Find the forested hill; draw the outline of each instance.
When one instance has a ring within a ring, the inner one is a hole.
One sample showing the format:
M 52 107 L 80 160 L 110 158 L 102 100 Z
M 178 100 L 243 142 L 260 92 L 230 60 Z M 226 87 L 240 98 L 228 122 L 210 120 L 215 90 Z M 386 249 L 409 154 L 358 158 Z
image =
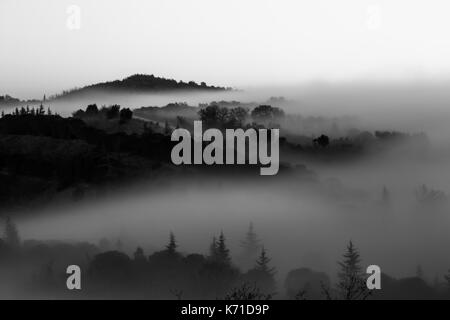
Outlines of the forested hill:
M 93 84 L 79 88 L 64 91 L 60 94 L 52 96 L 51 99 L 55 99 L 81 95 L 97 91 L 126 92 L 156 92 L 163 91 L 186 90 L 215 90 L 219 91 L 224 90 L 231 90 L 231 88 L 207 85 L 205 82 L 197 83 L 193 81 L 186 82 L 182 81 L 177 81 L 173 79 L 168 79 L 152 75 L 136 74 L 120 80 L 117 80 Z

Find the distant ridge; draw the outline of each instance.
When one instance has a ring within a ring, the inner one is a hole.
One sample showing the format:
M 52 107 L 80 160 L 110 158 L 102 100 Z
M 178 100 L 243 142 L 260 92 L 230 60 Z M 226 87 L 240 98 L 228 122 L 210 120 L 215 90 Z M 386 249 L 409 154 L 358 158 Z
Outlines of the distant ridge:
M 157 92 L 164 91 L 187 90 L 214 90 L 218 91 L 227 90 L 233 90 L 229 88 L 214 86 L 210 86 L 203 82 L 199 84 L 193 81 L 186 82 L 182 81 L 177 81 L 173 79 L 168 79 L 161 77 L 157 77 L 153 75 L 135 74 L 121 80 L 117 80 L 93 84 L 81 88 L 77 88 L 70 90 L 66 90 L 59 94 L 51 96 L 49 99 L 56 99 L 67 98 L 97 91 L 110 91 L 121 92 L 125 91 L 132 92 Z

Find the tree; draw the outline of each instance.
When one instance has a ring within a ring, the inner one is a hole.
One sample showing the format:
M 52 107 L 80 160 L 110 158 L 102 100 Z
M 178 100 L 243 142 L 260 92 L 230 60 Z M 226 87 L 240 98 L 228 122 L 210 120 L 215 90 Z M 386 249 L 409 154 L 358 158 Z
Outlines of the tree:
M 338 274 L 337 290 L 340 298 L 346 300 L 365 300 L 371 294 L 366 285 L 366 282 L 362 273 L 362 269 L 360 265 L 360 256 L 358 251 L 353 245 L 352 241 L 350 241 L 344 254 L 342 262 L 338 262 L 341 270 Z
M 243 247 L 245 256 L 251 256 L 249 257 L 255 256 L 260 247 L 260 242 L 254 230 L 253 224 L 254 223 L 250 222 L 247 233 L 246 232 L 245 238 L 241 243 L 241 247 Z
M 276 288 L 274 276 L 275 272 L 275 268 L 270 267 L 269 264 L 271 260 L 269 257 L 267 257 L 266 251 L 263 246 L 260 255 L 256 261 L 256 264 L 254 268 L 248 271 L 245 275 L 245 279 L 250 282 L 258 286 L 263 292 L 271 294 L 275 292 L 275 288 Z
M 174 236 L 173 232 L 170 232 L 169 240 L 169 244 L 166 247 L 167 252 L 170 254 L 174 254 L 176 253 L 176 249 L 178 246 L 176 242 L 175 236 Z
M 9 216 L 6 218 L 5 225 L 5 240 L 7 244 L 14 248 L 15 248 L 19 247 L 21 242 L 20 239 L 18 230 L 16 225 Z
M 325 146 L 326 148 L 329 144 L 330 143 L 329 138 L 328 136 L 322 134 L 322 135 L 317 138 L 313 139 L 313 143 L 318 145 L 324 148 Z
M 207 127 L 217 127 L 220 125 L 220 121 L 223 116 L 224 112 L 219 106 L 215 105 L 210 105 L 204 108 L 203 108 L 198 112 L 200 119 Z
M 125 109 L 121 109 L 120 112 L 119 116 L 121 124 L 122 123 L 124 123 L 132 119 L 133 113 L 129 108 L 123 108 Z
M 242 107 L 237 107 L 230 110 L 229 109 L 228 117 L 229 127 L 242 128 L 248 116 L 248 110 Z
M 120 109 L 120 105 L 115 104 L 110 106 L 106 109 L 106 116 L 109 120 L 110 119 L 118 118 L 119 116 Z
M 137 262 L 142 262 L 146 261 L 145 255 L 143 249 L 141 247 L 137 247 L 136 251 L 134 253 L 134 260 Z
M 270 264 L 271 259 L 267 257 L 265 248 L 263 246 L 261 252 L 261 253 L 256 262 L 256 264 L 255 269 L 262 272 L 266 273 L 271 276 L 273 276 L 275 273 L 275 268 L 271 267 L 269 267 L 269 262 Z
M 86 114 L 89 115 L 94 115 L 98 114 L 99 111 L 97 105 L 95 104 L 91 104 L 87 106 L 86 110 Z
M 284 111 L 279 108 L 270 106 L 271 105 L 260 105 L 252 110 L 251 113 L 251 117 L 256 121 L 260 121 L 264 122 L 276 120 L 284 117 Z
M 229 253 L 229 250 L 226 245 L 225 241 L 225 237 L 223 233 L 224 232 L 221 232 L 217 243 L 217 247 L 216 254 L 218 262 L 225 264 L 230 264 L 231 260 Z

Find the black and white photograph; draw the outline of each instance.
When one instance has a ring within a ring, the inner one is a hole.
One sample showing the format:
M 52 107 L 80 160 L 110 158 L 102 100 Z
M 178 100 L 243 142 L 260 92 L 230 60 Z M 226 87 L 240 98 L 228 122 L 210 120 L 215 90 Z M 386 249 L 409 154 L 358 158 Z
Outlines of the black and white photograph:
M 0 300 L 171 300 L 179 303 L 175 314 L 215 318 L 219 315 L 266 316 L 275 301 L 286 300 L 299 308 L 306 300 L 450 300 L 450 35 L 450 2 L 442 0 L 226 0 L 0 0 Z M 222 308 L 209 306 L 208 301 L 225 302 Z

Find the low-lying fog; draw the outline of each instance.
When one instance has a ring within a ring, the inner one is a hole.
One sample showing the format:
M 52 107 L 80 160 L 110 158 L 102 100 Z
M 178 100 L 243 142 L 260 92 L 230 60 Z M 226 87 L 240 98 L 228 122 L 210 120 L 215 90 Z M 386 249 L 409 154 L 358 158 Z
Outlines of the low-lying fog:
M 336 117 L 344 115 L 357 116 L 361 130 L 390 130 L 427 133 L 432 147 L 429 155 L 402 157 L 397 154 L 381 155 L 346 165 L 306 163 L 308 167 L 317 173 L 324 186 L 328 178 L 338 178 L 343 187 L 337 187 L 345 196 L 334 199 L 325 188 L 293 188 L 282 180 L 265 185 L 260 176 L 256 183 L 243 186 L 229 182 L 220 186 L 212 179 L 210 189 L 187 185 L 170 187 L 157 192 L 141 187 L 139 193 L 116 195 L 95 203 L 72 204 L 27 216 L 17 221 L 23 238 L 88 240 L 97 243 L 100 238 L 121 239 L 129 253 L 138 245 L 142 245 L 147 253 L 163 248 L 167 241 L 169 230 L 173 231 L 179 242 L 181 251 L 207 253 L 212 236 L 224 231 L 234 255 L 239 254 L 239 242 L 244 236 L 250 221 L 254 223 L 256 232 L 263 241 L 279 272 L 278 277 L 282 280 L 286 271 L 303 266 L 308 266 L 335 276 L 336 263 L 351 238 L 360 250 L 365 265 L 378 264 L 384 272 L 394 276 L 413 275 L 419 263 L 430 280 L 436 275 L 442 276 L 450 267 L 449 245 L 450 241 L 450 210 L 432 210 L 427 207 L 418 208 L 414 198 L 414 189 L 423 184 L 450 194 L 450 159 L 447 152 L 450 141 L 450 83 L 420 83 L 377 85 L 361 84 L 331 85 L 320 84 L 293 88 L 263 88 L 234 92 L 169 95 L 128 95 L 51 104 L 51 108 L 65 116 L 89 103 L 105 104 L 118 103 L 124 107 L 161 106 L 171 102 L 185 101 L 191 105 L 210 101 L 229 100 L 263 102 L 272 96 L 284 96 L 288 102 L 281 106 L 286 112 L 317 116 Z M 388 209 L 379 204 L 383 186 L 387 186 L 393 202 Z

